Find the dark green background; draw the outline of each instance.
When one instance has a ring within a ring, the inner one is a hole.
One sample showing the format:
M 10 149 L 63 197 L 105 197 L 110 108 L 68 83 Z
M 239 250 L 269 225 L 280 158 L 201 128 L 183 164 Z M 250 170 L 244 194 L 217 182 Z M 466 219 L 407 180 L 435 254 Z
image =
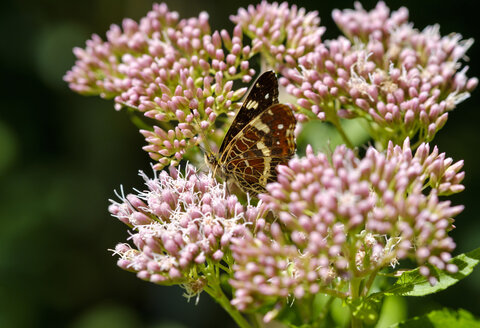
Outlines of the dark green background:
M 63 75 L 74 63 L 72 46 L 83 46 L 92 33 L 104 34 L 112 23 L 120 23 L 124 16 L 139 20 L 151 7 L 151 1 L 119 0 L 52 1 L 10 0 L 0 4 L 0 63 L 1 67 L 0 162 L 0 327 L 234 327 L 233 323 L 207 295 L 202 295 L 199 304 L 187 303 L 178 287 L 162 287 L 141 281 L 132 274 L 115 267 L 116 260 L 108 250 L 128 237 L 126 227 L 107 213 L 108 199 L 114 197 L 113 191 L 123 184 L 126 190 L 142 186 L 137 170 L 150 171 L 149 158 L 141 149 L 145 142 L 124 113 L 114 111 L 112 101 L 83 97 L 72 92 L 62 80 Z M 477 198 L 480 190 L 479 89 L 470 99 L 460 105 L 450 116 L 448 123 L 435 140 L 441 149 L 456 160 L 465 159 L 466 189 L 461 195 L 452 197 L 454 204 L 466 204 L 466 209 L 456 220 L 457 229 L 452 234 L 458 245 L 455 255 L 480 246 L 479 202 Z M 458 32 L 464 36 L 479 39 L 478 14 L 474 1 L 410 1 L 386 1 L 393 10 L 404 4 L 410 11 L 410 19 L 418 29 L 439 22 L 442 34 Z M 462 307 L 480 316 L 480 268 L 470 276 L 448 290 L 431 297 L 409 300 L 409 315 L 419 314 L 428 309 L 446 306 L 456 309 Z M 178 11 L 183 18 L 196 15 L 203 10 L 209 12 L 213 28 L 232 28 L 228 15 L 236 13 L 239 6 L 248 5 L 246 1 L 177 1 L 167 1 L 170 9 Z M 332 8 L 353 8 L 353 1 L 316 0 L 296 2 L 310 10 L 318 10 L 327 31 L 325 38 L 334 38 L 339 34 L 330 17 Z M 468 54 L 471 59 L 469 76 L 479 76 L 479 46 L 476 42 Z M 363 5 L 370 10 L 375 2 L 366 1 Z

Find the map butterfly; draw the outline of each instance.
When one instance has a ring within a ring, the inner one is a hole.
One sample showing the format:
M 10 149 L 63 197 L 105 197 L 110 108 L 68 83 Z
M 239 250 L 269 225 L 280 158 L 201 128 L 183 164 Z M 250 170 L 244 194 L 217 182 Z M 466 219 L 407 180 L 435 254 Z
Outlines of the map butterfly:
M 265 187 L 267 183 L 276 181 L 277 175 L 276 166 L 280 164 L 286 164 L 296 151 L 294 132 L 296 120 L 292 110 L 287 105 L 278 103 L 278 81 L 274 71 L 267 71 L 256 80 L 225 136 L 217 155 L 207 153 L 206 160 L 215 173 L 228 182 L 232 180 L 245 192 L 253 196 L 266 191 Z

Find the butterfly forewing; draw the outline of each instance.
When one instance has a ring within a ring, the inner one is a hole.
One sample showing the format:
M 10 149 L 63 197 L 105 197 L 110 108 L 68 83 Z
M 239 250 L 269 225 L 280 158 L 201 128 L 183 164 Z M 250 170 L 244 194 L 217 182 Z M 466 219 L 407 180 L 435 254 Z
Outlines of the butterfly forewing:
M 276 181 L 276 165 L 285 164 L 294 155 L 296 148 L 294 134 L 296 120 L 292 111 L 288 106 L 278 103 L 278 82 L 274 71 L 267 71 L 256 80 L 223 140 L 218 156 L 212 163 L 215 171 L 219 169 L 224 178 L 235 180 L 242 190 L 254 195 L 264 191 L 267 183 Z
M 219 151 L 219 154 L 221 154 L 234 137 L 255 117 L 272 105 L 278 103 L 278 81 L 274 72 L 272 71 L 267 71 L 260 76 L 255 82 L 247 96 L 228 131 L 225 136 Z

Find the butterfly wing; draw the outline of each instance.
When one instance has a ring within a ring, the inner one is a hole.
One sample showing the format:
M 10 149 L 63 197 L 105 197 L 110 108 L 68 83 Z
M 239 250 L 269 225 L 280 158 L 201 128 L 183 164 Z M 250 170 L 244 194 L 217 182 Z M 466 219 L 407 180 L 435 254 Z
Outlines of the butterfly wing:
M 251 120 L 272 105 L 278 103 L 278 81 L 274 71 L 266 71 L 257 79 L 249 92 L 245 101 L 244 101 L 233 122 L 226 134 L 219 150 L 219 154 L 222 154 L 232 140 Z
M 227 176 L 233 176 L 239 185 L 245 192 L 249 192 L 255 194 L 265 191 L 266 184 L 270 182 L 276 181 L 277 173 L 275 169 L 278 164 L 286 164 L 290 158 L 294 155 L 296 148 L 294 137 L 294 132 L 296 120 L 292 111 L 289 107 L 283 104 L 274 104 L 252 120 L 238 133 L 233 138 L 223 153 L 220 162 Z

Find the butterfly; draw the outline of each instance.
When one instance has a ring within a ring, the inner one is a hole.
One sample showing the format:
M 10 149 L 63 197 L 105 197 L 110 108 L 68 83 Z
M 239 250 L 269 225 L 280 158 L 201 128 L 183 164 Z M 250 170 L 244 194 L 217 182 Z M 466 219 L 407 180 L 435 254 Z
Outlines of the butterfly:
M 286 164 L 291 157 L 295 154 L 296 146 L 294 135 L 296 120 L 291 108 L 284 104 L 280 104 L 278 100 L 278 81 L 276 75 L 273 71 L 266 71 L 256 80 L 227 132 L 220 147 L 218 154 L 206 154 L 206 161 L 213 171 L 226 181 L 233 181 L 239 186 L 241 190 L 253 196 L 266 191 L 265 187 L 268 183 L 276 181 L 277 176 L 276 167 L 280 164 Z

